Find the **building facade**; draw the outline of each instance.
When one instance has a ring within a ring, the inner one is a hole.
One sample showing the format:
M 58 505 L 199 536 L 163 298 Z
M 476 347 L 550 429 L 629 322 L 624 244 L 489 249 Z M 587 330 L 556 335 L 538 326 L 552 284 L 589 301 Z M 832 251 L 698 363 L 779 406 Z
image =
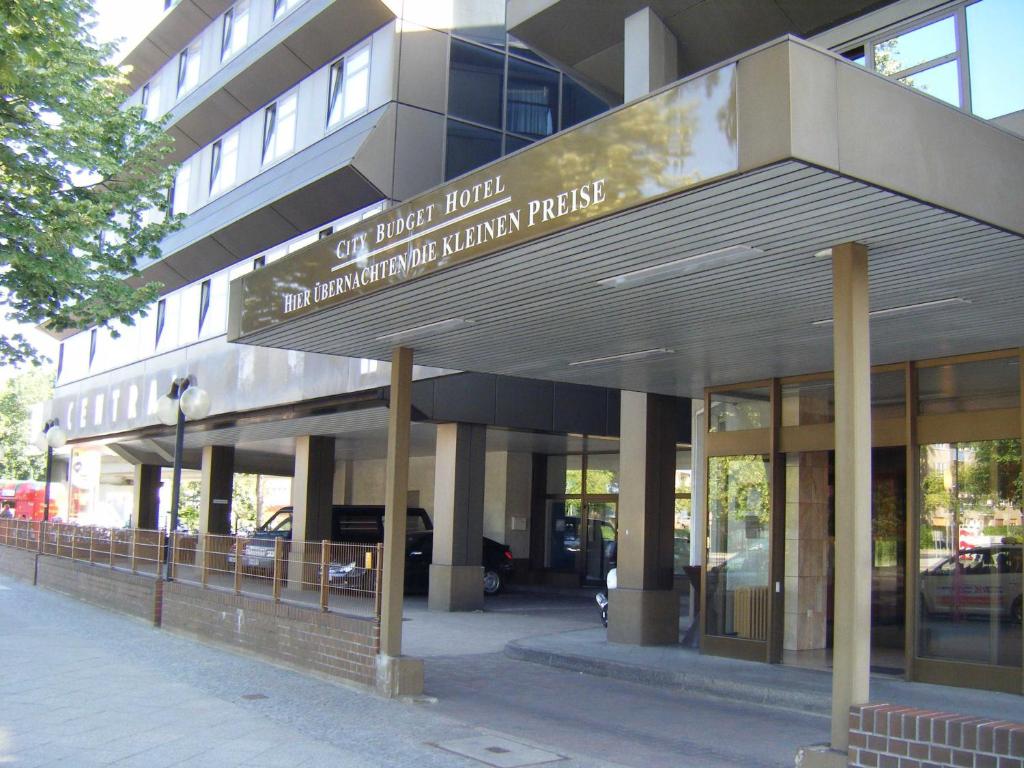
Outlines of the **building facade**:
M 143 275 L 167 286 L 159 305 L 115 341 L 96 329 L 65 339 L 52 408 L 79 451 L 100 443 L 131 467 L 137 523 L 155 525 L 155 509 L 140 502 L 169 458 L 170 433 L 156 423 L 155 402 L 175 376 L 190 374 L 213 394 L 214 414 L 189 428 L 185 462 L 209 475 L 239 471 L 292 475 L 297 510 L 314 482 L 328 482 L 334 500 L 377 504 L 397 489 L 457 531 L 463 516 L 437 492 L 457 471 L 460 446 L 475 445 L 476 503 L 485 534 L 511 544 L 524 578 L 561 583 L 600 582 L 607 570 L 605 541 L 616 536 L 619 589 L 613 590 L 608 638 L 627 643 L 676 643 L 681 568 L 703 565 L 698 614 L 702 651 L 770 662 L 833 666 L 838 723 L 850 704 L 865 700 L 870 665 L 921 680 L 1023 692 L 1021 606 L 1024 482 L 1021 476 L 1024 216 L 1024 8 L 1015 0 L 778 2 L 653 2 L 648 8 L 558 0 L 469 3 L 180 1 L 129 58 L 135 91 L 126 101 L 168 117 L 180 164 L 171 203 L 189 218 Z M 403 386 L 412 392 L 410 456 L 396 460 L 384 431 Z M 457 573 L 468 561 L 441 563 L 447 608 L 467 606 Z M 310 481 L 309 455 L 330 450 L 329 478 Z M 204 498 L 202 529 L 223 530 L 228 520 Z

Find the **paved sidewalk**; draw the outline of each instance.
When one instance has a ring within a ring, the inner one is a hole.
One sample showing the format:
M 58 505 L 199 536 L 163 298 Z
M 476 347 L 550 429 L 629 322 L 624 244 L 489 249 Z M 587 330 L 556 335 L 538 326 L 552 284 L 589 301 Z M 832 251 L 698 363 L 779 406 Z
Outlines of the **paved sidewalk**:
M 0 575 L 0 765 L 88 768 L 95 766 L 192 766 L 270 768 L 403 766 L 481 768 L 484 763 L 440 749 L 437 744 L 460 746 L 467 739 L 504 739 L 534 747 L 529 737 L 464 724 L 438 713 L 432 705 L 390 701 L 336 683 L 307 676 L 155 629 L 143 623 Z M 614 764 L 570 754 L 558 766 L 608 768 Z
M 758 663 L 701 655 L 696 650 L 680 647 L 650 647 L 628 646 L 608 643 L 606 630 L 597 627 L 516 639 L 506 646 L 506 654 L 512 658 L 611 678 L 679 689 L 727 698 L 732 701 L 743 701 L 828 715 L 831 710 L 831 672 Z M 890 703 L 932 710 L 1024 722 L 1024 697 L 987 691 L 912 683 L 891 676 L 872 675 L 871 700 L 875 703 Z

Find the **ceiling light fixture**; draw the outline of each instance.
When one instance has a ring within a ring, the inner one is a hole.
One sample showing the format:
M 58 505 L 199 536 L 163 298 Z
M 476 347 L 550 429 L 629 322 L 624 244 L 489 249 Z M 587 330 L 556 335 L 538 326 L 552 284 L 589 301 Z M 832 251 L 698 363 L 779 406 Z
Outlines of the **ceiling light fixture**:
M 568 366 L 576 366 L 605 363 L 609 362 L 632 361 L 673 354 L 675 350 L 664 348 L 650 349 L 602 357 L 570 362 Z
M 376 337 L 376 341 L 382 341 L 394 344 L 398 344 L 417 339 L 428 337 L 473 325 L 475 321 L 461 318 L 453 318 L 382 335 Z
M 728 265 L 737 262 L 764 255 L 764 250 L 744 245 L 736 245 L 692 256 L 599 280 L 598 284 L 605 287 L 627 287 L 649 283 L 671 277 Z
M 959 297 L 952 297 L 943 299 L 870 311 L 868 315 L 873 318 L 931 309 L 943 306 L 967 304 L 973 303 L 970 300 Z M 814 321 L 810 324 L 817 326 L 830 325 L 834 322 L 833 317 L 821 320 Z

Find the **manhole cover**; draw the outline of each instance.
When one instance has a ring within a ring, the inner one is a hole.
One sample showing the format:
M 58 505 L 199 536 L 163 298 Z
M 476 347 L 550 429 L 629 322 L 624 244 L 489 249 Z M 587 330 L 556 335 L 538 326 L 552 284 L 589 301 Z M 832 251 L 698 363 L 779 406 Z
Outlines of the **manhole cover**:
M 555 762 L 565 759 L 564 756 L 499 737 L 491 736 L 481 736 L 434 744 L 439 748 L 449 752 L 474 759 L 495 768 L 518 768 Z
M 260 693 L 247 693 L 249 694 L 243 694 L 240 698 L 247 700 L 259 700 L 266 699 L 269 697 L 267 695 Z

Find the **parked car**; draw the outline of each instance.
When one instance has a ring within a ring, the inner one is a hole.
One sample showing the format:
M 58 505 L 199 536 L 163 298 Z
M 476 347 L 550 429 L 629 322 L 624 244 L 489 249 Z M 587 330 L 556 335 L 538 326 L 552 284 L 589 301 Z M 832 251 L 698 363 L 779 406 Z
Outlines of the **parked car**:
M 423 508 L 408 508 L 406 525 L 405 588 L 407 592 L 426 592 L 429 584 L 429 566 L 432 562 L 433 524 Z M 381 505 L 333 505 L 330 540 L 337 542 L 372 545 L 383 541 L 384 533 L 383 521 L 385 508 Z M 292 536 L 292 507 L 283 507 L 256 530 L 251 539 L 243 548 L 243 566 L 248 569 L 271 572 L 273 568 L 276 539 L 290 541 Z M 483 589 L 487 595 L 497 594 L 507 582 L 513 572 L 513 558 L 508 546 L 485 537 L 482 541 Z M 361 563 L 343 563 L 331 562 L 328 568 L 328 583 L 338 586 L 359 581 L 365 572 Z M 228 555 L 228 565 L 233 565 L 235 559 L 233 553 Z
M 928 614 L 992 615 L 1005 616 L 1020 624 L 1022 618 L 1022 566 L 1024 562 L 1024 548 L 1019 544 L 1000 544 L 962 549 L 921 574 L 920 581 L 921 607 Z

